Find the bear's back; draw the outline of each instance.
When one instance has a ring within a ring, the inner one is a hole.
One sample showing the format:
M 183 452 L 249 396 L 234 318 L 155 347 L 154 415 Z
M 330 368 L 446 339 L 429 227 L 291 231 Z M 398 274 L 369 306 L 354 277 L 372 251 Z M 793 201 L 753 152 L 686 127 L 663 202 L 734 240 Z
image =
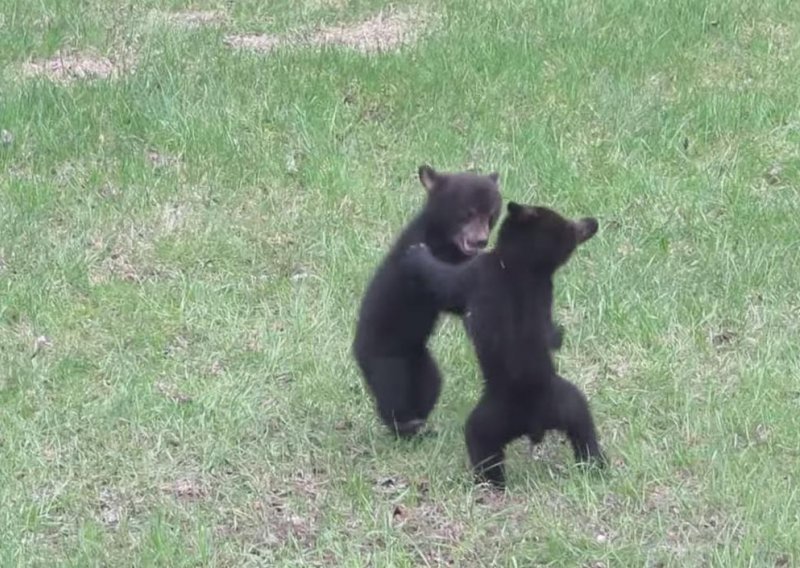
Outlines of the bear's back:
M 496 259 L 487 259 L 487 266 L 480 271 L 479 279 L 467 310 L 465 324 L 474 346 L 486 380 L 490 387 L 532 385 L 548 379 L 554 370 L 549 345 L 551 325 L 552 285 L 550 278 L 515 270 L 502 264 Z

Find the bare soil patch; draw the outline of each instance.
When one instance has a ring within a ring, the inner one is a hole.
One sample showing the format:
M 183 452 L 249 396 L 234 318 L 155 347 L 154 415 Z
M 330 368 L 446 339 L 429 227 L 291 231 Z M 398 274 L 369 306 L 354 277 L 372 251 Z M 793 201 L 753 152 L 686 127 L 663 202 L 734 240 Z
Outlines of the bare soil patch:
M 182 165 L 182 162 L 180 157 L 173 155 L 165 154 L 151 149 L 147 151 L 147 161 L 155 168 L 159 168 L 178 167 Z
M 89 52 L 77 52 L 73 53 L 59 52 L 51 58 L 31 61 L 23 64 L 21 68 L 23 75 L 27 77 L 43 77 L 57 83 L 68 84 L 78 80 L 109 79 L 116 78 L 132 70 L 135 64 L 134 58 L 127 56 L 117 56 L 108 57 Z
M 92 284 L 97 285 L 116 279 L 139 284 L 149 277 L 155 275 L 154 270 L 141 262 L 145 249 L 149 248 L 148 237 L 142 232 L 138 232 L 132 228 L 127 231 L 122 231 L 108 242 L 103 236 L 96 236 L 91 239 L 89 245 L 93 257 L 97 258 L 97 262 L 90 267 L 89 279 Z
M 160 238 L 176 234 L 191 227 L 195 221 L 193 214 L 196 209 L 192 196 L 185 199 L 167 203 L 149 218 L 126 222 L 116 227 L 109 227 L 92 235 L 87 243 L 89 264 L 89 280 L 94 286 L 116 280 L 139 284 L 151 279 L 170 276 L 172 272 L 168 265 L 159 263 L 154 253 L 154 243 Z
M 267 53 L 276 48 L 285 46 L 299 48 L 334 46 L 351 49 L 364 53 L 375 53 L 395 50 L 417 40 L 420 32 L 431 18 L 415 10 L 381 12 L 364 21 L 348 24 L 321 26 L 312 29 L 281 35 L 260 34 L 254 35 L 229 35 L 224 40 L 229 47 Z
M 220 25 L 227 21 L 227 14 L 222 11 L 216 10 L 193 10 L 189 11 L 185 11 L 163 14 L 167 18 L 169 22 L 177 26 L 187 28 L 196 28 L 206 26 Z
M 267 34 L 258 34 L 256 35 L 232 35 L 228 36 L 224 39 L 224 43 L 230 47 L 237 49 L 242 49 L 256 52 L 267 53 L 280 46 L 293 43 L 290 38 L 284 38 Z
M 163 492 L 169 494 L 182 501 L 194 501 L 202 499 L 208 496 L 209 492 L 207 487 L 198 479 L 191 477 L 176 479 L 173 483 L 162 487 Z
M 154 385 L 156 391 L 166 398 L 177 404 L 187 404 L 193 401 L 192 397 L 179 391 L 176 387 L 163 382 L 159 382 Z

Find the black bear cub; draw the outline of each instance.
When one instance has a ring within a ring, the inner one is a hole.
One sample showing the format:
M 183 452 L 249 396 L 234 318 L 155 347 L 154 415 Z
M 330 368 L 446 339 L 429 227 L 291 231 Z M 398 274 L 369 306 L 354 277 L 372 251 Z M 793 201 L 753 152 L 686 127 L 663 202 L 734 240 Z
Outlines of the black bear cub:
M 449 264 L 463 263 L 486 247 L 490 234 L 501 212 L 502 202 L 498 185 L 498 174 L 480 175 L 468 173 L 440 173 L 428 166 L 420 166 L 419 178 L 427 193 L 427 201 L 421 212 L 407 225 L 374 275 L 362 301 L 353 344 L 353 353 L 374 400 L 381 419 L 397 435 L 403 437 L 414 435 L 422 429 L 440 394 L 441 380 L 436 364 L 426 346 L 440 311 L 435 299 L 402 263 L 406 250 L 413 244 L 424 243 L 436 259 Z
M 513 440 L 525 435 L 534 443 L 540 442 L 547 430 L 558 430 L 567 434 L 578 462 L 594 461 L 602 467 L 605 458 L 598 444 L 594 423 L 585 397 L 577 387 L 557 374 L 551 354 L 552 330 L 553 276 L 557 269 L 567 261 L 577 246 L 595 235 L 599 225 L 593 217 L 570 221 L 549 208 L 528 206 L 510 202 L 507 207 L 508 212 L 499 229 L 497 247 L 465 264 L 454 266 L 438 262 L 424 246 L 410 247 L 405 262 L 437 298 L 441 309 L 464 313 L 464 325 L 474 345 L 485 383 L 481 399 L 468 418 L 465 431 L 470 460 L 479 480 L 504 486 L 504 447 Z

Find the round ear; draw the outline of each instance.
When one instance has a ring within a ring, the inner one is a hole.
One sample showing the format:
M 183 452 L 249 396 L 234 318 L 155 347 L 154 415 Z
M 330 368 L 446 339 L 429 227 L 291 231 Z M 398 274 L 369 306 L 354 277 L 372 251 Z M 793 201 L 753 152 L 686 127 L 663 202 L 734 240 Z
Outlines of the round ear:
M 431 167 L 427 165 L 421 165 L 418 170 L 419 178 L 423 186 L 429 192 L 433 191 L 439 183 L 439 174 Z
M 529 221 L 535 219 L 539 214 L 539 208 L 534 206 L 525 206 L 512 201 L 510 201 L 507 206 L 507 210 L 511 218 L 520 221 Z
M 498 172 L 491 172 L 488 176 L 491 181 L 495 184 L 497 185 L 499 182 L 499 177 L 500 177 Z
M 574 222 L 575 227 L 578 240 L 578 245 L 592 238 L 597 233 L 599 226 L 597 219 L 589 217 Z
M 508 214 L 512 217 L 517 217 L 521 214 L 523 210 L 523 206 L 522 206 L 517 203 L 513 201 L 509 201 L 507 205 L 507 210 Z

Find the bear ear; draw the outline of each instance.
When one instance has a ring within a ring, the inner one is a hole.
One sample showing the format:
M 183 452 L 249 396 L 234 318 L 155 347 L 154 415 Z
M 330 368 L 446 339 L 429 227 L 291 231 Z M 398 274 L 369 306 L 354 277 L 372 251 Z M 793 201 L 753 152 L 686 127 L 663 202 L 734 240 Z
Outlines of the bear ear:
M 489 178 L 493 183 L 497 185 L 499 181 L 499 177 L 500 177 L 498 172 L 491 172 L 488 176 Z
M 419 178 L 422 184 L 428 192 L 433 191 L 437 186 L 440 180 L 440 176 L 434 169 L 427 165 L 421 165 L 418 171 Z
M 597 233 L 599 226 L 597 219 L 589 217 L 587 217 L 574 222 L 573 223 L 576 230 L 578 245 L 592 238 Z
M 534 207 L 521 205 L 511 200 L 506 207 L 510 217 L 521 221 L 525 221 L 533 219 L 538 216 L 538 208 Z

